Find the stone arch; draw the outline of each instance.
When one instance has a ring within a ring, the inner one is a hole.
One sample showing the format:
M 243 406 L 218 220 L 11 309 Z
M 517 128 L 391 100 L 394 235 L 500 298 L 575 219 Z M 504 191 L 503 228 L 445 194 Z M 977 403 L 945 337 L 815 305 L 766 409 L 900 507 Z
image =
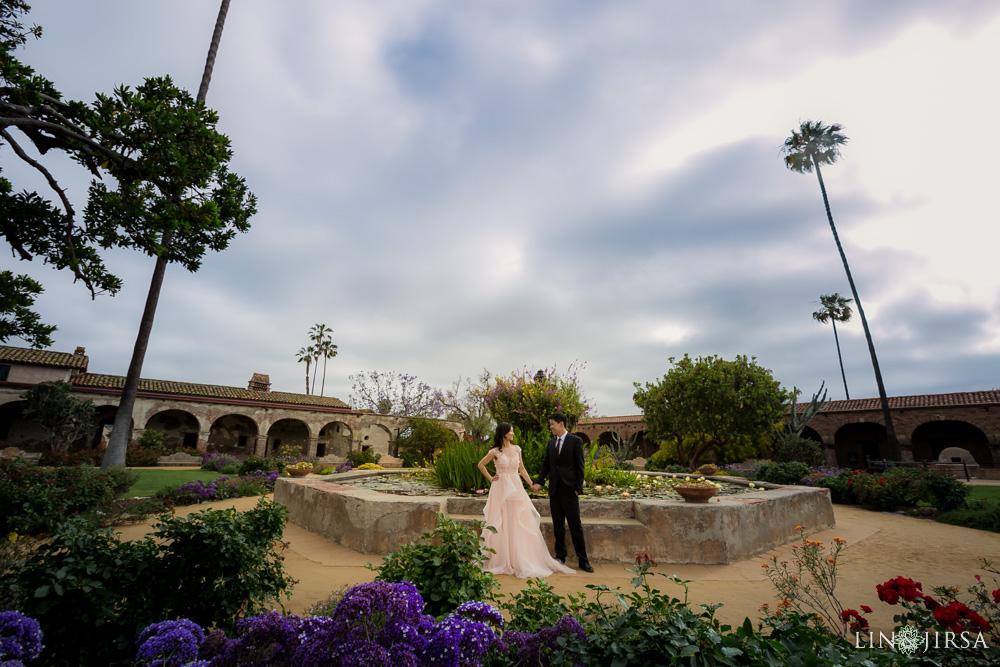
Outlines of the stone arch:
M 5 441 L 10 445 L 14 446 L 31 443 L 41 444 L 43 437 L 43 433 L 39 427 L 24 417 L 23 412 L 26 402 L 22 400 L 12 400 L 0 405 L 0 440 Z
M 227 414 L 216 419 L 211 425 L 208 438 L 207 452 L 221 452 L 253 455 L 259 430 L 256 422 L 248 416 L 236 414 Z
M 95 406 L 95 428 L 87 448 L 92 449 L 107 445 L 107 440 L 116 417 L 118 405 L 108 404 L 107 405 Z
M 184 410 L 176 409 L 168 409 L 157 412 L 148 418 L 144 428 L 158 431 L 163 434 L 163 444 L 165 449 L 190 448 L 196 448 L 201 427 L 198 418 L 193 414 Z
M 978 426 L 959 420 L 935 420 L 923 423 L 914 430 L 911 437 L 911 445 L 915 461 L 936 461 L 943 450 L 949 447 L 959 447 L 969 451 L 981 467 L 993 467 L 993 458 L 990 450 L 988 438 Z
M 806 425 L 801 432 L 801 437 L 805 439 L 813 440 L 823 446 L 823 440 L 819 433 L 814 429 Z
M 391 453 L 390 449 L 394 443 L 391 433 L 387 427 L 381 424 L 369 424 L 361 429 L 358 435 L 359 450 L 363 451 L 370 448 L 376 453 L 386 455 Z
M 309 454 L 310 430 L 306 423 L 299 419 L 291 418 L 285 418 L 276 421 L 269 429 L 267 434 L 266 455 L 273 455 L 279 448 L 290 445 L 299 449 L 304 456 Z
M 331 456 L 344 457 L 351 451 L 351 443 L 352 429 L 347 423 L 340 421 L 327 422 L 320 430 L 317 445 L 317 457 Z
M 613 431 L 603 431 L 598 437 L 597 442 L 599 446 L 610 446 L 613 441 L 613 435 L 618 434 Z
M 860 469 L 867 468 L 867 461 L 887 459 L 888 451 L 886 430 L 883 424 L 874 422 L 848 423 L 838 429 L 835 435 L 835 446 L 837 465 L 841 467 Z
M 581 431 L 578 431 L 573 434 L 580 437 L 583 442 L 585 446 L 589 446 L 591 441 L 590 436 L 585 433 Z

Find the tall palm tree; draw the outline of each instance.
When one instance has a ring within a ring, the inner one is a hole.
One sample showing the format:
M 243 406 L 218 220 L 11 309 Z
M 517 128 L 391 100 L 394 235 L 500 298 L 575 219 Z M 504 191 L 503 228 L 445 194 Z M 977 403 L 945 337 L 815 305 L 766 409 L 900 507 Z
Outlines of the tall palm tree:
M 320 395 L 323 396 L 325 389 L 325 379 L 327 363 L 328 358 L 336 357 L 338 353 L 338 346 L 332 343 L 332 339 L 327 337 L 317 341 L 317 349 L 323 358 L 323 372 L 321 386 L 321 391 Z
M 311 393 L 315 394 L 315 380 L 319 365 L 318 362 L 320 356 L 324 356 L 324 385 L 325 383 L 325 359 L 324 350 L 328 350 L 332 344 L 332 340 L 330 340 L 328 334 L 332 333 L 332 329 L 328 328 L 325 324 L 319 323 L 310 328 L 309 335 L 313 342 L 312 348 L 314 352 L 316 364 L 313 370 L 312 386 Z
M 132 356 L 123 387 L 122 393 L 111 435 L 101 468 L 106 469 L 112 466 L 125 464 L 126 449 L 131 435 L 131 419 L 140 379 L 141 371 L 151 332 L 166 267 L 165 250 L 170 246 L 172 239 L 170 233 L 165 233 L 160 242 L 165 251 L 157 257 Z M 198 94 L 196 100 L 201 103 L 205 102 L 217 52 L 230 2 L 230 0 L 221 0 L 220 10 L 217 19 Z
M 848 139 L 842 132 L 843 128 L 840 124 L 825 125 L 820 121 L 803 121 L 797 131 L 793 130 L 791 135 L 783 144 L 782 151 L 786 168 L 798 173 L 811 173 L 815 168 L 829 224 L 845 270 L 864 330 L 873 365 L 886 429 L 889 459 L 900 461 L 899 449 L 886 394 L 871 334 L 846 256 L 838 236 L 821 171 L 821 165 L 832 165 L 840 156 L 840 147 L 847 143 Z
M 821 295 L 820 300 L 822 308 L 812 313 L 812 317 L 817 321 L 825 324 L 828 320 L 832 324 L 845 391 L 845 396 L 849 400 L 849 394 L 836 327 L 836 321 L 845 322 L 849 321 L 852 315 L 852 311 L 849 304 L 853 301 L 843 297 L 837 293 L 827 295 Z
M 296 354 L 298 363 L 306 363 L 305 376 L 305 393 L 310 395 L 310 365 L 315 359 L 315 352 L 314 347 L 310 346 L 301 348 Z

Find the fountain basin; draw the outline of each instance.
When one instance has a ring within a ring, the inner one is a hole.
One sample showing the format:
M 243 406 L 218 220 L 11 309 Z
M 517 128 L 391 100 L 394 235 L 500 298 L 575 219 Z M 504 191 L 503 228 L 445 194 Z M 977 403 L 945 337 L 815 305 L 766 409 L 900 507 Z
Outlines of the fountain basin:
M 705 504 L 690 504 L 680 500 L 641 499 L 583 500 L 581 509 L 588 554 L 592 562 L 632 563 L 637 552 L 645 552 L 661 563 L 727 564 L 738 562 L 808 534 L 835 526 L 829 489 L 799 486 L 782 486 L 755 483 L 764 488 L 733 496 L 724 496 Z M 359 471 L 306 479 L 278 478 L 273 499 L 289 507 L 290 521 L 350 549 L 368 554 L 385 554 L 434 530 L 439 512 L 467 525 L 483 520 L 484 497 L 408 496 L 380 492 L 340 483 L 366 476 L 388 474 L 384 471 Z M 547 499 L 532 499 L 542 518 L 541 531 L 551 549 L 553 539 Z M 570 544 L 569 563 L 575 561 Z

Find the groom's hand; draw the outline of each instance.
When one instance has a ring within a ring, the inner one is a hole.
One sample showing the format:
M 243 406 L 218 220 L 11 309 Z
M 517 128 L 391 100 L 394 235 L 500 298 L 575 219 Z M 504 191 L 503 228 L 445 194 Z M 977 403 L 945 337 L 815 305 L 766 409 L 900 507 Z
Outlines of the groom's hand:
M 532 483 L 531 487 L 534 492 L 539 492 L 541 489 L 541 485 L 537 483 Z

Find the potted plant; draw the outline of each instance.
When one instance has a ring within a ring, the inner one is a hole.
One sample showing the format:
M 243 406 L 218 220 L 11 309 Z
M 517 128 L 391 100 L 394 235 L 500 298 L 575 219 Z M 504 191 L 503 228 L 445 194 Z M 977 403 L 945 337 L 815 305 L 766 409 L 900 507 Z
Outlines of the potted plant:
M 721 486 L 719 483 L 700 477 L 696 479 L 690 478 L 673 487 L 674 491 L 683 497 L 686 502 L 697 503 L 706 503 L 719 492 Z
M 306 461 L 302 461 L 290 466 L 286 466 L 285 470 L 288 475 L 294 477 L 304 477 L 313 471 L 315 465 L 311 462 Z

